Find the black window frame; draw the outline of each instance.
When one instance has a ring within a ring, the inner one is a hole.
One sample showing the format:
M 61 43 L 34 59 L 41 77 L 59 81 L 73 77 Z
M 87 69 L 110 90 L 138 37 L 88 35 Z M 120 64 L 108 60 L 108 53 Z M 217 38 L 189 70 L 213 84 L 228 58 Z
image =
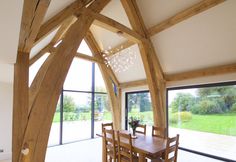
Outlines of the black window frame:
M 80 141 L 88 140 L 89 139 L 97 138 L 99 137 L 95 137 L 95 118 L 94 112 L 95 114 L 95 103 L 94 105 L 95 99 L 95 95 L 98 94 L 104 94 L 108 95 L 108 93 L 106 92 L 102 92 L 96 91 L 95 86 L 95 67 L 95 63 L 92 62 L 91 64 L 92 68 L 92 74 L 91 76 L 92 80 L 91 87 L 91 91 L 86 91 L 74 90 L 66 89 L 62 88 L 60 98 L 60 119 L 59 136 L 59 140 L 57 144 L 50 145 L 47 147 L 52 147 L 56 146 L 61 145 L 72 143 Z M 80 93 L 84 93 L 92 95 L 91 96 L 91 134 L 90 138 L 86 139 L 77 140 L 69 142 L 63 142 L 63 110 L 64 96 L 64 92 Z
M 186 86 L 178 86 L 167 88 L 166 89 L 166 109 L 167 128 L 167 132 L 169 129 L 169 117 L 168 113 L 169 109 L 168 104 L 168 92 L 172 90 L 181 90 L 185 89 L 200 88 L 208 88 L 212 87 L 229 86 L 236 85 L 236 81 L 231 81 L 227 82 L 220 82 L 204 84 L 198 84 Z M 229 159 L 222 157 L 209 154 L 203 152 L 197 151 L 183 147 L 179 147 L 179 149 L 185 151 L 196 154 L 208 157 L 213 159 L 225 161 L 230 162 L 236 162 L 235 160 Z M 166 134 L 170 135 L 168 133 Z

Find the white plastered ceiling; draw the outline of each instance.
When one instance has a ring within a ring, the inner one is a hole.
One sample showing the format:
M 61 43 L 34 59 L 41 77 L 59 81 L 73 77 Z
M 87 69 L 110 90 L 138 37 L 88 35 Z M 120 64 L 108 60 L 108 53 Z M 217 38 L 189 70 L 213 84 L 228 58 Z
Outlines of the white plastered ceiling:
M 171 28 L 167 29 L 152 37 L 152 40 L 158 55 L 162 68 L 165 73 L 170 74 L 194 70 L 222 65 L 230 64 L 236 62 L 236 21 L 235 17 L 236 13 L 236 0 L 229 0 L 195 16 L 182 22 L 177 24 Z
M 137 80 L 141 80 L 146 78 L 146 76 L 142 61 L 138 45 L 134 45 L 128 48 L 122 51 L 122 55 L 127 55 L 129 51 L 129 49 L 132 50 L 134 56 L 135 55 L 137 56 L 130 62 L 134 62 L 128 65 L 130 67 L 127 70 L 123 71 L 117 71 L 117 73 L 114 69 L 115 75 L 116 75 L 119 82 L 121 83 L 133 81 Z M 120 57 L 122 56 L 118 56 L 118 58 Z
M 192 17 L 165 30 L 160 33 L 155 35 L 151 38 L 152 40 L 162 67 L 164 72 L 170 74 L 199 69 L 207 67 L 222 65 L 236 62 L 236 48 L 235 44 L 236 40 L 236 21 L 235 17 L 236 13 L 236 0 L 227 0 L 227 1 Z M 9 5 L 9 1 L 1 1 L 0 6 L 0 14 L 3 20 L 7 17 L 7 21 L 1 26 L 1 36 L 2 34 L 0 63 L 14 63 L 16 58 L 17 44 L 18 45 L 21 16 L 23 4 L 23 0 L 11 0 L 12 5 Z M 196 4 L 202 0 L 177 0 L 173 1 L 159 0 L 151 0 L 145 1 L 141 0 L 137 0 L 138 6 L 147 28 L 151 27 Z M 110 47 L 114 47 L 127 40 L 126 39 L 94 25 L 91 29 L 102 50 L 108 49 Z M 102 14 L 113 19 L 130 28 L 131 26 L 123 8 L 119 0 L 111 0 L 111 2 L 105 7 L 101 13 Z M 139 66 L 143 70 L 137 70 L 137 68 L 131 68 L 124 73 L 116 74 L 120 82 L 132 81 L 145 78 L 144 68 L 139 53 L 139 59 L 134 66 Z M 44 19 L 44 22 L 48 20 L 64 8 L 71 4 L 75 0 L 52 0 L 48 10 Z M 55 34 L 55 31 L 38 43 L 31 51 L 31 57 L 35 55 L 35 54 L 48 44 Z M 9 13 L 8 10 L 15 11 Z
M 45 16 L 43 22 L 46 22 L 47 21 L 58 13 L 66 7 L 75 1 L 76 0 L 51 0 L 51 1 Z
M 53 38 L 56 34 L 59 28 L 59 27 L 53 31 L 44 38 L 34 46 L 31 50 L 30 54 L 30 58 L 31 58 L 37 54 L 39 52 L 50 43 Z
M 137 0 L 137 2 L 138 6 L 143 18 L 145 24 L 147 28 L 149 28 L 164 21 L 178 13 L 196 4 L 202 0 L 171 0 L 173 1 L 165 0 Z

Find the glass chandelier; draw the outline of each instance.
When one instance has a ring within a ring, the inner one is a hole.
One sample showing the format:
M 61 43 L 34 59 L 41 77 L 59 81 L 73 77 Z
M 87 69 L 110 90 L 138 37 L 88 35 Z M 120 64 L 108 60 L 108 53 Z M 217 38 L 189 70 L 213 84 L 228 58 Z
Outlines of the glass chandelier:
M 134 46 L 130 47 L 124 50 L 122 45 L 120 48 L 115 49 L 116 53 L 114 53 L 110 50 L 112 49 L 110 47 L 109 50 L 104 50 L 102 53 L 102 55 L 104 58 L 106 66 L 108 67 L 110 66 L 115 73 L 125 72 L 126 71 L 132 66 L 133 66 L 135 61 L 137 57 L 137 53 L 135 51 Z

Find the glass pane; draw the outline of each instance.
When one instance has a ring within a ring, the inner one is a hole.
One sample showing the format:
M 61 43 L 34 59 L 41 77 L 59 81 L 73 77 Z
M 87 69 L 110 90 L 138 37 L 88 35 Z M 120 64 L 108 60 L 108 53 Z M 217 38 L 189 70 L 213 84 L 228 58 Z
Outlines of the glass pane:
M 92 64 L 91 62 L 76 58 L 75 57 L 72 63 L 66 78 L 64 85 L 64 89 L 67 90 L 72 90 L 87 91 L 91 91 L 92 81 Z
M 57 104 L 56 111 L 57 112 L 55 112 L 51 128 L 49 137 L 48 146 L 59 145 L 60 135 L 60 96 Z
M 91 56 L 92 56 L 92 53 L 86 42 L 83 40 L 82 41 L 78 49 L 77 48 L 77 52 Z
M 128 105 L 128 121 L 130 118 L 131 117 L 139 119 L 142 124 L 146 124 L 148 127 L 149 130 L 153 124 L 153 114 L 152 110 L 151 101 L 150 93 L 148 92 L 139 92 L 135 93 L 132 93 L 128 94 L 128 101 L 126 101 Z
M 170 136 L 174 136 L 176 133 L 180 134 L 180 146 L 189 149 L 205 153 L 230 159 L 236 160 L 236 92 L 236 86 L 217 86 L 219 87 L 197 88 L 190 89 L 170 90 L 168 93 L 168 102 L 169 110 L 168 108 L 169 118 L 169 132 Z
M 66 143 L 80 140 L 84 139 L 88 139 L 91 138 L 91 95 L 90 93 L 64 92 L 63 109 L 63 143 Z
M 100 69 L 96 63 L 95 65 L 95 92 L 107 92 L 106 89 L 102 74 L 101 73 Z
M 30 86 L 38 71 L 49 55 L 51 53 L 46 53 L 38 59 L 35 63 L 30 66 L 29 71 L 29 86 Z
M 95 135 L 99 133 L 101 133 L 101 124 L 103 123 L 107 123 L 112 122 L 112 116 L 111 109 L 109 105 L 108 98 L 107 94 L 95 94 L 95 110 L 94 119 L 95 125 L 94 129 Z

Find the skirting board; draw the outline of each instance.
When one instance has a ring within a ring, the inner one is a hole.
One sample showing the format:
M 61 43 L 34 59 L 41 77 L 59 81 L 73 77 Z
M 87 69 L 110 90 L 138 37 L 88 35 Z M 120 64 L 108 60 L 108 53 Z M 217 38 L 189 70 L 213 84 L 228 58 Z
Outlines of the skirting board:
M 11 155 L 13 155 L 9 152 L 7 153 L 0 153 L 0 160 L 10 160 L 11 159 Z

